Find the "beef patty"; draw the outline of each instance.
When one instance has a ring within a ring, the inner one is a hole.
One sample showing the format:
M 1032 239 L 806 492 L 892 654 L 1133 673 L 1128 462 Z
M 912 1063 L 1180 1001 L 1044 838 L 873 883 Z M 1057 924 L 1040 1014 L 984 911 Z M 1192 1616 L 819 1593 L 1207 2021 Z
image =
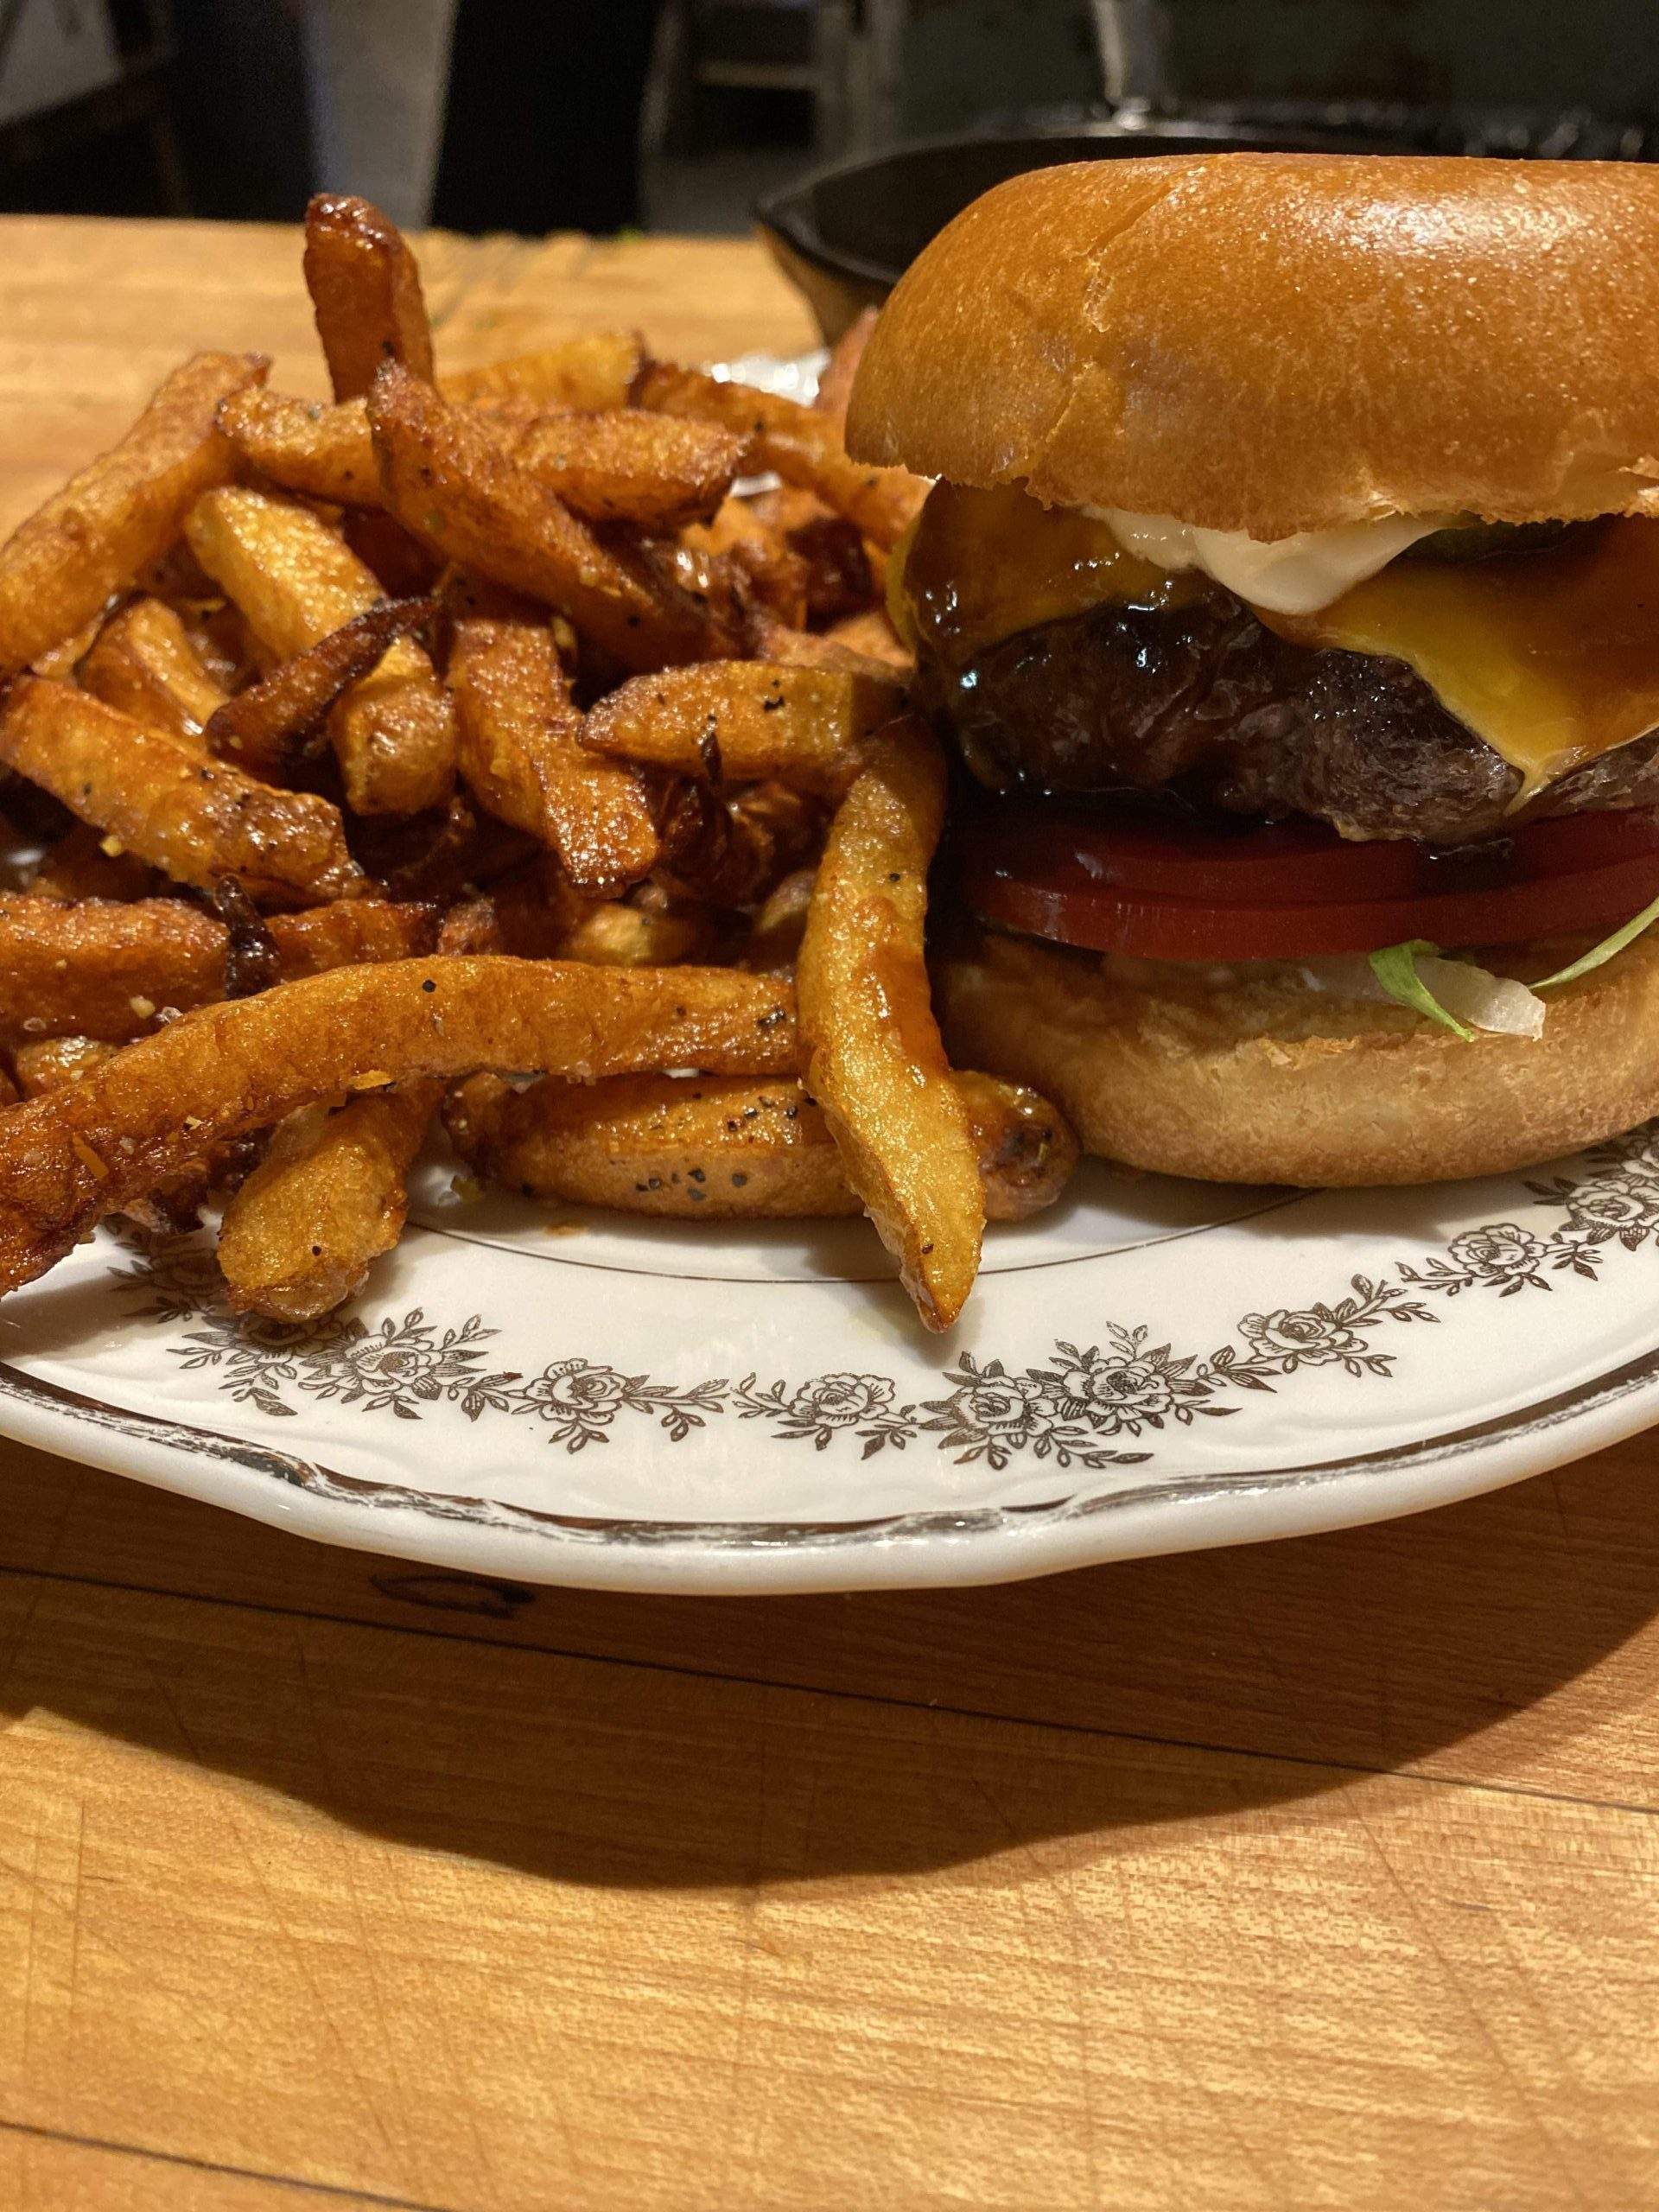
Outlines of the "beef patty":
M 1508 809 L 1521 785 L 1521 775 L 1446 709 L 1410 667 L 1395 659 L 1289 644 L 1265 628 L 1239 600 L 1219 591 L 1178 608 L 1154 612 L 1107 606 L 1013 636 L 953 672 L 925 657 L 918 676 L 924 702 L 954 728 L 971 770 L 985 785 L 1065 793 L 1168 789 L 1191 800 L 1268 820 L 1300 814 L 1324 820 L 1353 838 L 1408 837 L 1449 846 L 1513 827 Z M 1527 810 L 1535 816 L 1659 804 L 1659 732 L 1604 754 L 1558 782 Z

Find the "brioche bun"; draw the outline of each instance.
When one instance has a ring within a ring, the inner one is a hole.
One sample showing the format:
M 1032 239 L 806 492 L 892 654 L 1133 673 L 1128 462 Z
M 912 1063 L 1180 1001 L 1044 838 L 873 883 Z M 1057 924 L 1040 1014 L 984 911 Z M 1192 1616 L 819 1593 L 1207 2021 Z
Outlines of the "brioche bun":
M 1268 539 L 1392 514 L 1468 513 L 1503 523 L 1659 511 L 1659 165 L 1236 154 L 1078 163 L 1022 175 L 984 194 L 928 245 L 891 296 L 863 358 L 851 399 L 847 436 L 853 456 L 979 487 L 1021 481 L 1046 504 L 1105 505 Z
M 1185 963 L 1121 963 L 968 925 L 935 965 L 934 997 L 954 1062 L 1036 1086 L 1066 1113 L 1088 1150 L 1139 1167 L 1208 1180 L 1319 1187 L 1421 1183 L 1500 1173 L 1545 1162 L 1638 1125 L 1659 1111 L 1659 934 L 1645 937 L 1578 982 L 1552 992 L 1541 1039 L 1482 1034 L 1470 1044 L 1395 1005 L 1351 1001 L 1311 988 L 1289 962 L 1215 970 Z M 1484 956 L 1496 971 L 1537 977 L 1581 950 L 1560 944 Z

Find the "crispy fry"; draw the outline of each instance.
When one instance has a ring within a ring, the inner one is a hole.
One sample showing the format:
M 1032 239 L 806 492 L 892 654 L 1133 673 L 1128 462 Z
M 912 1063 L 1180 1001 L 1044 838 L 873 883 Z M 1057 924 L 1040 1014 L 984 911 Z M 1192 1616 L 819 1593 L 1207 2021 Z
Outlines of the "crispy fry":
M 121 846 L 118 839 L 101 837 L 96 830 L 79 822 L 45 853 L 28 877 L 24 887 L 35 897 L 66 901 L 92 899 L 129 901 L 155 896 L 162 881 L 155 869 Z
M 456 623 L 448 673 L 459 711 L 461 773 L 484 806 L 556 852 L 571 882 L 580 891 L 611 895 L 644 877 L 655 866 L 659 849 L 649 799 L 639 778 L 631 768 L 587 752 L 581 742 L 582 715 L 573 703 L 551 635 L 545 625 L 472 618 Z
M 661 529 L 708 518 L 725 498 L 742 454 L 742 440 L 722 427 L 615 407 L 593 414 L 512 400 L 481 411 L 510 459 L 543 481 L 573 512 L 595 521 L 625 521 Z M 361 398 L 327 406 L 260 390 L 236 394 L 219 409 L 219 425 L 250 465 L 284 488 L 344 505 L 378 506 L 384 497 L 365 404 Z
M 407 528 L 453 560 L 556 608 L 626 667 L 635 668 L 701 658 L 711 647 L 708 615 L 694 601 L 627 551 L 602 544 L 536 477 L 514 464 L 504 440 L 476 412 L 452 405 L 395 365 L 381 371 L 370 397 L 369 412 L 388 505 Z
M 644 345 L 636 333 L 594 333 L 570 339 L 548 348 L 441 377 L 438 389 L 449 399 L 470 403 L 520 399 L 589 412 L 626 407 L 644 359 Z
M 234 394 L 219 408 L 219 425 L 247 465 L 283 488 L 337 505 L 379 506 L 382 494 L 364 399 L 359 398 L 330 405 L 259 389 Z
M 0 1114 L 0 1289 L 13 1288 L 50 1267 L 99 1218 L 122 1209 L 213 1144 L 280 1121 L 300 1107 L 347 1092 L 426 1076 L 453 1077 L 482 1067 L 552 1071 L 576 1080 L 668 1066 L 763 1074 L 792 1068 L 797 1048 L 791 993 L 784 986 L 729 970 L 695 969 L 605 974 L 578 963 L 440 958 L 347 969 L 189 1014 L 129 1048 L 53 1098 L 19 1105 Z
M 843 796 L 880 741 L 874 734 L 899 711 L 903 696 L 891 681 L 755 662 L 718 661 L 635 677 L 596 703 L 583 725 L 582 742 L 592 750 L 689 775 L 740 783 L 771 778 L 834 802 Z
M 709 957 L 715 947 L 712 917 L 693 903 L 661 910 L 615 902 L 595 905 L 573 925 L 558 949 L 561 958 L 601 966 L 631 968 L 667 966 Z
M 775 619 L 766 608 L 755 608 L 752 621 L 755 652 L 766 659 L 791 667 L 808 668 L 864 677 L 879 683 L 891 684 L 902 682 L 902 676 L 890 661 L 853 648 L 830 634 L 796 630 Z
M 341 694 L 380 663 L 392 642 L 424 626 L 436 612 L 435 600 L 413 598 L 378 602 L 219 706 L 207 724 L 204 736 L 209 751 L 230 754 L 260 771 L 285 770 L 294 767 Z
M 226 996 L 228 936 L 225 925 L 194 905 L 165 898 L 124 903 L 87 899 L 71 906 L 25 894 L 0 897 L 0 1039 L 7 1042 L 79 1034 L 106 1041 L 125 1041 L 147 1033 L 160 1019 Z M 430 949 L 435 929 L 429 909 L 364 899 L 320 907 L 269 920 L 284 978 L 311 976 L 345 964 L 406 958 Z
M 829 623 L 871 607 L 877 594 L 871 550 L 857 525 L 846 517 L 836 513 L 813 493 L 786 485 L 759 495 L 753 502 L 753 512 L 804 565 L 806 619 L 815 624 Z
M 232 486 L 199 500 L 186 524 L 189 542 L 203 566 L 241 609 L 254 632 L 280 661 L 294 658 L 383 601 L 378 579 L 309 509 L 259 493 Z M 329 727 L 351 809 L 357 813 L 414 814 L 445 804 L 454 774 L 455 726 L 453 705 L 422 649 L 409 638 L 398 638 L 372 672 L 352 686 L 331 712 Z
M 346 544 L 377 579 L 387 596 L 396 598 L 420 597 L 433 594 L 443 565 L 392 517 L 382 508 L 347 508 L 342 512 L 339 530 Z
M 429 951 L 435 944 L 437 922 L 432 907 L 420 902 L 367 899 L 319 906 L 295 914 L 277 914 L 267 918 L 267 925 L 276 947 L 284 982 L 320 975 L 344 966 L 400 960 Z
M 744 443 L 737 435 L 718 425 L 680 421 L 628 409 L 594 413 L 543 414 L 510 432 L 507 442 L 512 460 L 540 480 L 578 515 L 596 522 L 626 521 L 657 531 L 702 521 L 713 515 L 726 497 L 741 460 Z
M 483 1176 L 527 1196 L 677 1218 L 726 1219 L 852 1216 L 863 1211 L 846 1178 L 824 1116 L 798 1081 L 646 1074 L 581 1087 L 550 1078 L 521 1091 L 486 1075 L 461 1085 L 444 1116 L 456 1148 Z M 966 1109 L 990 1220 L 1021 1220 L 1056 1201 L 1077 1162 L 1078 1142 L 1055 1109 L 1034 1092 L 980 1074 L 962 1074 L 954 1079 Z
M 490 889 L 450 908 L 441 927 L 437 949 L 443 952 L 467 953 L 499 952 L 526 957 L 565 957 L 565 940 L 590 910 L 593 903 L 574 892 L 554 855 L 543 851 L 502 877 Z
M 529 838 L 475 807 L 468 793 L 457 791 L 442 813 L 402 818 L 378 817 L 359 819 L 351 824 L 354 854 L 389 899 L 429 902 L 442 907 L 469 895 L 530 857 L 537 849 Z
M 251 1139 L 233 1140 L 181 1169 L 155 1191 L 135 1198 L 125 1210 L 128 1217 L 153 1234 L 175 1233 L 196 1224 L 201 1206 L 215 1185 L 241 1174 L 251 1155 Z M 48 1096 L 103 1065 L 121 1047 L 80 1035 L 22 1045 L 12 1053 L 17 1084 L 6 1103 Z
M 753 501 L 728 495 L 708 524 L 690 524 L 681 533 L 681 543 L 688 552 L 726 565 L 735 575 L 741 592 L 765 607 L 774 618 L 797 630 L 806 624 L 809 576 L 806 562 L 786 544 L 781 534 L 756 515 Z
M 84 626 L 35 657 L 29 664 L 32 672 L 67 681 L 74 680 L 78 669 L 91 650 L 103 627 L 108 606 Z
M 432 344 L 416 259 L 397 227 L 372 202 L 354 196 L 318 194 L 308 204 L 303 270 L 315 311 L 317 329 L 337 400 L 365 393 L 378 367 L 388 359 L 404 364 L 414 374 L 430 380 L 434 369 Z
M 947 1329 L 961 1312 L 977 1271 L 985 1207 L 970 1129 L 959 1093 L 952 1084 L 931 1003 L 923 944 L 929 871 L 943 824 L 947 775 L 938 740 L 918 718 L 895 726 L 840 806 L 827 838 L 798 966 L 805 1080 L 833 1131 L 846 1173 L 900 1268 L 901 1278 L 929 1328 Z
M 690 783 L 672 787 L 663 811 L 661 876 L 675 887 L 721 909 L 746 907 L 767 896 L 777 883 L 808 857 L 819 842 L 823 817 L 817 804 L 779 782 L 761 782 L 732 792 Z
M 125 438 L 54 495 L 0 547 L 0 671 L 21 668 L 78 630 L 168 546 L 200 493 L 230 479 L 237 457 L 213 423 L 218 404 L 232 391 L 263 379 L 269 365 L 261 356 L 201 353 L 167 378 Z
M 276 904 L 304 905 L 359 894 L 368 884 L 346 849 L 340 813 L 329 802 L 308 793 L 278 791 L 200 755 L 73 687 L 27 676 L 12 686 L 0 724 L 0 759 L 176 881 L 208 888 L 221 876 L 234 875 L 254 897 Z
M 19 1096 L 28 1099 L 47 1095 L 99 1065 L 120 1048 L 118 1045 L 83 1035 L 75 1035 L 23 1043 L 14 1048 L 11 1057 L 16 1082 L 9 1104 Z
M 875 326 L 879 311 L 874 305 L 867 305 L 836 341 L 821 377 L 814 403 L 815 410 L 827 416 L 844 439 L 844 427 L 850 391 L 864 351 Z
M 226 1209 L 219 1234 L 218 1254 L 232 1309 L 293 1325 L 312 1320 L 333 1310 L 360 1288 L 374 1260 L 396 1246 L 408 1211 L 408 1175 L 442 1095 L 442 1084 L 425 1078 L 391 1090 L 362 1095 L 334 1109 L 321 1104 L 300 1109 L 279 1124 L 263 1161 L 248 1176 Z
M 133 599 L 105 625 L 79 671 L 81 687 L 109 704 L 199 752 L 206 751 L 202 733 L 227 696 L 197 655 L 181 617 L 170 605 L 152 596 Z
M 834 419 L 785 398 L 669 363 L 653 363 L 643 371 L 635 386 L 636 404 L 655 411 L 724 424 L 748 440 L 753 466 L 773 470 L 787 482 L 816 493 L 837 512 L 848 516 L 878 547 L 891 548 L 902 536 L 927 494 L 927 482 L 901 469 L 869 467 L 848 458 Z

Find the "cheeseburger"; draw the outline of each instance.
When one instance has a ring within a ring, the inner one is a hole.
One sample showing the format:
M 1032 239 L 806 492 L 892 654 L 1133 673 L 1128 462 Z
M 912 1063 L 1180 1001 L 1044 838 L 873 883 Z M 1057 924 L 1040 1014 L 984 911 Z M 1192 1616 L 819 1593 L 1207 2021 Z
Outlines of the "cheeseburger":
M 924 251 L 884 308 L 851 396 L 850 451 L 938 479 L 893 574 L 895 618 L 917 652 L 919 694 L 964 765 L 950 863 L 959 919 L 941 945 L 935 987 L 954 1057 L 1038 1085 L 1065 1106 L 1092 1150 L 1185 1176 L 1319 1185 L 1417 1181 L 1511 1170 L 1631 1128 L 1659 1109 L 1659 171 L 1633 165 L 1246 155 L 1078 164 L 1017 177 L 975 203 Z

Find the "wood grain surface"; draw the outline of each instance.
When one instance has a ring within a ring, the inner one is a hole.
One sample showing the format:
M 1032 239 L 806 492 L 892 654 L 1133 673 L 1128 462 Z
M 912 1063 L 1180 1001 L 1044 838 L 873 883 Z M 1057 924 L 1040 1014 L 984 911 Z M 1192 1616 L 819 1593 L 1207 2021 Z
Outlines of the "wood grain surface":
M 1634 2208 L 1659 2203 L 1659 1555 L 1652 1445 L 1642 1440 L 1554 1476 L 1423 1518 L 1323 1539 L 1108 1568 L 1001 1590 L 725 1602 L 543 1591 L 326 1548 L 67 1463 L 0 1444 L 0 2208 L 251 2212 L 344 2202 L 473 2212 L 748 2207 L 1262 2208 Z M 20 219 L 0 223 L 0 521 L 8 522 L 121 425 L 179 353 L 200 344 L 263 346 L 286 387 L 321 390 L 291 232 Z M 664 350 L 705 355 L 810 342 L 804 315 L 754 248 L 670 240 L 603 245 L 429 239 L 423 254 L 442 358 L 454 366 L 584 326 L 639 323 Z

